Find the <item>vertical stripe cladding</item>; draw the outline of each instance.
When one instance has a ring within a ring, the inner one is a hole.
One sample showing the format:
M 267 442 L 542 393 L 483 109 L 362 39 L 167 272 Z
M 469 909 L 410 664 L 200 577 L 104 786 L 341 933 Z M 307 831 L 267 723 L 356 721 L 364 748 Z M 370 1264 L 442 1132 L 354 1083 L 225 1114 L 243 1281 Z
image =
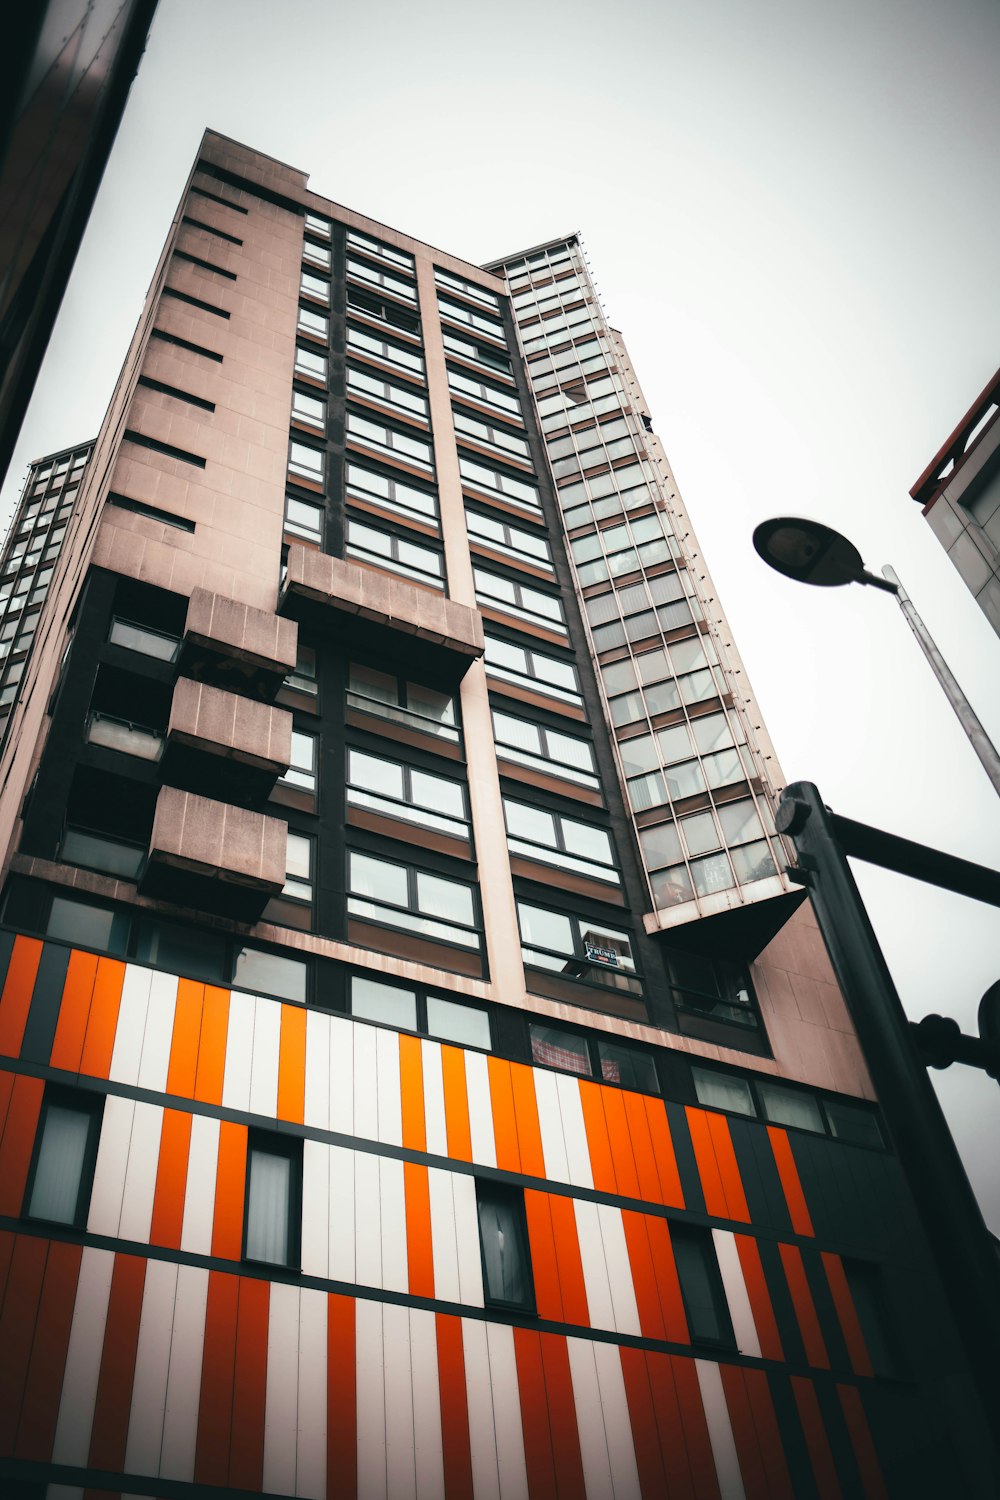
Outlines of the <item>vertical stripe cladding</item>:
M 8 1461 L 290 1496 L 623 1500 L 791 1495 L 793 1461 L 822 1497 L 846 1493 L 860 1474 L 865 1495 L 885 1493 L 870 1425 L 871 1364 L 839 1256 L 811 1249 L 812 1225 L 787 1131 L 771 1132 L 790 1219 L 761 1258 L 726 1117 L 701 1109 L 669 1112 L 658 1099 L 73 951 L 44 1076 L 106 1094 L 85 1234 L 49 1238 L 40 1223 L 18 1233 L 46 1082 L 17 1070 L 43 945 L 17 937 L 0 999 L 0 1348 L 0 1478 Z M 302 1277 L 242 1265 L 248 1131 L 286 1126 L 302 1140 Z M 523 1187 L 538 1317 L 492 1315 L 485 1301 L 473 1169 L 517 1175 Z M 712 1235 L 734 1341 L 714 1358 L 692 1341 L 673 1248 L 676 1227 L 690 1215 Z M 844 1431 L 854 1467 L 838 1479 Z M 832 1349 L 845 1349 L 849 1362 L 830 1375 Z M 777 1308 L 794 1310 L 795 1330 L 786 1329 Z M 823 1331 L 827 1306 L 836 1311 L 837 1329 Z

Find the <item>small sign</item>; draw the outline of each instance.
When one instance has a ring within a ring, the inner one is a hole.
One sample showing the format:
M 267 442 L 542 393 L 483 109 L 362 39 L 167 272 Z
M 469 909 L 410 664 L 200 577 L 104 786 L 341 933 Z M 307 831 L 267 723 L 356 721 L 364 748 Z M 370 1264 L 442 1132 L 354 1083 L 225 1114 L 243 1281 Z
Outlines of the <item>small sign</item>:
M 588 943 L 585 946 L 585 951 L 588 961 L 600 963 L 609 966 L 618 967 L 620 963 L 619 954 L 611 948 Z

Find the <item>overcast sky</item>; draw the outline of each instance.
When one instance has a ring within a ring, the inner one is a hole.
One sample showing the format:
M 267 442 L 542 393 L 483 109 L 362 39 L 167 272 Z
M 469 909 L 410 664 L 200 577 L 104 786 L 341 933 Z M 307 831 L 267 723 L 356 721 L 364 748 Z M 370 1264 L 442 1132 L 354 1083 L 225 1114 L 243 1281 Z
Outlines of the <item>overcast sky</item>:
M 30 459 L 96 434 L 201 134 L 207 125 L 308 172 L 314 190 L 478 263 L 579 228 L 611 320 L 623 330 L 789 780 L 813 780 L 833 809 L 986 864 L 1000 865 L 1000 806 L 890 597 L 869 590 L 811 591 L 769 574 L 750 548 L 753 525 L 773 513 L 811 513 L 851 535 L 872 567 L 893 562 L 993 738 L 1000 743 L 1000 646 L 907 491 L 998 366 L 1000 346 L 996 285 L 1000 216 L 996 183 L 1000 9 L 993 0 L 694 0 L 519 0 L 487 6 L 456 0 L 341 4 L 321 0 L 162 0 L 1 503 L 6 521 Z M 1000 913 L 884 873 L 860 871 L 864 893 L 909 1014 L 944 1011 L 973 1031 L 979 994 L 1000 975 Z M 934 1076 L 993 1229 L 1000 1231 L 1000 1094 L 985 1076 L 956 1068 Z

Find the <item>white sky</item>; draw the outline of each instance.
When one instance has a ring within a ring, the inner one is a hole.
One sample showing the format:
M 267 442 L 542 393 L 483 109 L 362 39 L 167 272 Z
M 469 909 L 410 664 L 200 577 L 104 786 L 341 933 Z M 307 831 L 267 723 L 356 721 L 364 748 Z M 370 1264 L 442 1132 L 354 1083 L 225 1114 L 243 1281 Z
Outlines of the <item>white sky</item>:
M 1000 806 L 890 597 L 868 590 L 810 591 L 768 573 L 750 547 L 753 525 L 773 513 L 811 513 L 851 535 L 872 567 L 893 562 L 994 740 L 1000 742 L 1000 645 L 906 492 L 998 366 L 1000 319 L 996 293 L 1000 198 L 996 192 L 1000 10 L 992 0 L 647 0 L 513 0 L 488 6 L 450 0 L 343 5 L 314 0 L 163 0 L 0 505 L 6 521 L 30 459 L 96 434 L 202 131 L 207 125 L 309 172 L 315 190 L 478 263 L 580 228 L 611 320 L 623 330 L 789 780 L 813 780 L 833 809 L 986 864 L 1000 864 Z M 1000 974 L 1000 912 L 877 871 L 860 874 L 876 927 L 909 1014 L 943 1011 L 974 1031 L 978 997 Z M 1000 1095 L 986 1076 L 956 1067 L 934 1077 L 993 1228 L 1000 1231 Z

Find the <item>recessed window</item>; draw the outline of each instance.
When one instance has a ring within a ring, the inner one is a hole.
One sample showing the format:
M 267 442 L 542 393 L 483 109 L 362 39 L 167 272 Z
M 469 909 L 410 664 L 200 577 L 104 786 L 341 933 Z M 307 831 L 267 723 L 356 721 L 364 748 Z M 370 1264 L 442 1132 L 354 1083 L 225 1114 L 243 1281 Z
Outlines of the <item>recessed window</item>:
M 292 390 L 292 420 L 311 427 L 321 433 L 325 432 L 327 407 L 325 400 L 297 389 Z
M 752 1078 L 712 1068 L 693 1067 L 692 1074 L 697 1099 L 704 1106 L 764 1120 L 784 1127 L 828 1134 L 846 1143 L 874 1149 L 884 1149 L 884 1140 L 875 1110 L 861 1103 L 843 1099 L 825 1097 L 759 1077 Z
M 763 1105 L 765 1116 L 771 1123 L 823 1133 L 824 1125 L 818 1100 L 809 1094 L 761 1080 L 757 1082 L 757 1090 Z
M 329 319 L 325 316 L 308 307 L 300 306 L 298 310 L 298 328 L 302 331 L 325 341 L 329 334 Z
M 558 700 L 574 704 L 582 704 L 578 675 L 573 664 L 530 648 L 520 646 L 487 634 L 485 638 L 485 658 L 489 675 L 502 681 L 520 682 Z
M 371 255 L 412 273 L 415 268 L 414 258 L 409 253 L 375 239 L 355 229 L 349 229 L 347 235 L 347 244 L 367 254 Z
M 486 1051 L 492 1047 L 489 1013 L 483 1008 L 457 1000 L 450 1000 L 426 994 L 422 991 L 384 983 L 356 974 L 350 981 L 350 1004 L 352 1017 L 403 1030 L 418 1032 L 439 1040 Z
M 731 959 L 686 952 L 674 948 L 666 953 L 667 968 L 672 986 L 672 998 L 679 1012 L 699 1015 L 752 1029 L 760 1028 L 754 992 L 746 965 Z
M 599 1036 L 595 1038 L 601 1077 L 605 1082 L 615 1083 L 627 1089 L 647 1093 L 658 1093 L 660 1089 L 653 1058 L 650 1053 L 629 1045 Z
M 306 961 L 251 946 L 238 948 L 235 956 L 232 983 L 235 987 L 249 990 L 255 993 L 288 1000 L 298 1004 L 305 1004 L 307 996 L 308 965 Z
M 485 1299 L 487 1305 L 521 1311 L 534 1311 L 535 1304 L 523 1194 L 522 1190 L 477 1179 L 476 1187 Z
M 329 306 L 330 298 L 330 284 L 328 280 L 303 271 L 300 280 L 300 291 L 307 296 L 314 298 Z
M 103 1096 L 50 1087 L 45 1091 L 34 1160 L 25 1201 L 25 1218 L 79 1227 L 86 1223 L 93 1180 L 103 1108 Z
M 455 394 L 470 396 L 502 412 L 520 417 L 520 405 L 517 397 L 511 392 L 478 380 L 463 373 L 449 369 L 448 374 L 449 387 Z
M 540 494 L 535 486 L 460 455 L 459 466 L 462 478 L 472 488 L 485 491 L 491 496 L 499 496 L 516 505 L 534 510 L 541 510 Z
M 315 793 L 316 780 L 318 741 L 316 736 L 293 729 L 291 737 L 291 752 L 289 768 L 281 778 L 283 784 Z
M 433 445 L 429 442 L 350 411 L 347 415 L 347 430 L 348 440 L 352 439 L 389 457 L 422 467 L 433 473 Z
M 463 839 L 469 836 L 465 790 L 460 782 L 432 774 L 412 766 L 374 756 L 351 748 L 348 752 L 348 803 L 421 825 Z
M 620 886 L 621 880 L 610 835 L 606 830 L 559 813 L 505 798 L 504 807 L 510 853 L 521 857 L 550 865 L 599 881 Z
M 751 1117 L 756 1116 L 756 1107 L 752 1091 L 747 1080 L 734 1075 L 694 1067 L 692 1071 L 695 1090 L 699 1103 L 709 1107 Z
M 398 511 L 402 514 L 436 521 L 438 513 L 436 494 L 431 490 L 425 490 L 349 461 L 346 465 L 347 499 L 381 507 L 388 511 Z
M 315 648 L 304 644 L 300 639 L 297 646 L 296 668 L 285 679 L 285 688 L 315 696 L 318 692 L 317 669 L 317 660 Z
M 313 900 L 313 870 L 315 847 L 315 841 L 309 836 L 293 832 L 290 828 L 287 833 L 286 880 L 282 892 L 283 896 L 308 903 Z
M 322 542 L 325 511 L 325 507 L 321 504 L 302 500 L 292 495 L 286 495 L 285 504 L 284 530 L 291 535 L 298 536 L 318 543 Z
M 251 1131 L 248 1146 L 247 1163 L 245 1233 L 243 1255 L 247 1261 L 296 1268 L 300 1261 L 301 1181 L 301 1146 L 299 1142 Z
M 331 233 L 331 223 L 327 218 L 308 212 L 305 215 L 305 230 L 328 239 Z
M 173 662 L 179 653 L 181 641 L 176 637 L 115 616 L 112 620 L 109 635 L 109 643 L 166 662 Z
M 539 907 L 520 900 L 517 905 L 522 941 L 522 956 L 526 965 L 542 969 L 591 984 L 638 994 L 641 990 L 627 933 L 606 926 L 601 919 L 591 919 Z
M 305 346 L 297 345 L 295 356 L 295 371 L 300 374 L 304 374 L 325 381 L 328 373 L 328 358 Z
M 525 561 L 537 568 L 542 566 L 547 572 L 552 572 L 552 555 L 547 541 L 543 536 L 509 524 L 495 517 L 466 509 L 466 523 L 470 538 L 508 555 L 515 561 Z
M 708 1232 L 676 1228 L 671 1224 L 671 1235 L 675 1261 L 690 1334 L 693 1342 L 732 1345 L 733 1333 L 712 1239 Z
M 584 1035 L 539 1023 L 531 1023 L 529 1027 L 532 1058 L 533 1062 L 588 1077 L 593 1074 L 588 1040 Z
M 451 695 L 440 690 L 356 663 L 351 663 L 348 687 L 348 705 L 385 719 L 412 727 L 456 743 L 460 738 L 457 726 L 455 700 Z
M 475 894 L 472 886 L 405 865 L 353 852 L 349 856 L 348 911 L 351 915 L 404 930 L 420 936 L 478 951 L 480 941 Z
M 493 715 L 494 735 L 498 753 L 504 758 L 589 786 L 597 786 L 596 765 L 592 746 L 588 741 L 550 729 L 521 718 L 494 710 Z
M 557 595 L 546 593 L 515 580 L 494 573 L 474 565 L 473 572 L 477 600 L 483 605 L 497 607 L 507 613 L 544 626 L 562 634 L 566 633 L 565 618 L 561 602 Z
M 420 418 L 426 418 L 428 411 L 428 401 L 424 395 L 397 383 L 386 380 L 350 365 L 347 371 L 347 384 L 349 392 L 391 406 Z
M 323 451 L 293 440 L 289 445 L 288 469 L 290 473 L 317 483 L 322 483 L 325 475 L 325 455 Z
M 417 350 L 383 338 L 367 330 L 348 325 L 347 334 L 347 343 L 350 349 L 371 356 L 412 373 L 423 375 L 425 367 L 423 358 Z
M 436 284 L 444 289 L 456 291 L 473 300 L 493 309 L 499 309 L 499 300 L 492 291 L 439 268 L 435 267 L 434 274 Z
M 346 557 L 387 570 L 439 590 L 444 588 L 444 559 L 440 552 L 411 541 L 406 537 L 364 524 L 349 517 L 346 530 Z
M 386 271 L 382 270 L 348 254 L 346 269 L 348 278 L 357 280 L 371 286 L 376 287 L 413 305 L 417 303 L 417 292 L 414 284 Z
M 468 307 L 439 292 L 438 303 L 442 318 L 461 324 L 494 340 L 504 346 L 506 342 L 502 323 L 496 318 Z
M 607 1038 L 599 1034 L 575 1032 L 566 1028 L 533 1021 L 529 1027 L 532 1061 L 537 1064 L 588 1077 L 594 1077 L 630 1090 L 652 1094 L 661 1092 L 652 1054 L 637 1046 Z
M 530 462 L 530 448 L 525 438 L 456 407 L 453 411 L 454 428 L 460 442 L 464 436 L 474 442 L 498 449 L 503 453 L 509 453 L 526 462 Z
M 331 267 L 331 253 L 330 248 L 306 237 L 303 248 L 303 260 L 310 265 L 329 271 Z

